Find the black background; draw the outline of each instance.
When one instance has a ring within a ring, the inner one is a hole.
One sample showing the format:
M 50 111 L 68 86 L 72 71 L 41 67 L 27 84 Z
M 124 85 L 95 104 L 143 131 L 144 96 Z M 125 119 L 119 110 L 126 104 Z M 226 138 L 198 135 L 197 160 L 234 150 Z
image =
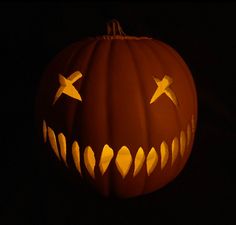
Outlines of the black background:
M 1 95 L 1 140 L 0 157 L 1 161 L 0 224 L 136 224 L 235 224 L 235 173 L 236 151 L 235 147 L 236 137 L 235 101 L 236 51 L 236 3 L 163 3 L 159 4 L 142 2 L 136 3 L 68 3 L 45 2 L 23 3 L 8 2 L 0 4 L 0 17 L 1 59 L 0 75 Z M 49 62 L 58 52 L 69 44 L 83 37 L 102 34 L 106 33 L 106 22 L 113 18 L 118 19 L 126 33 L 130 35 L 152 36 L 167 43 L 176 49 L 182 56 L 191 69 L 196 85 L 198 93 L 199 114 L 196 138 L 191 156 L 183 172 L 170 184 L 157 192 L 138 198 L 122 200 L 102 198 L 87 188 L 63 167 L 57 163 L 53 156 L 39 148 L 35 141 L 34 120 L 34 102 L 38 84 L 42 73 Z

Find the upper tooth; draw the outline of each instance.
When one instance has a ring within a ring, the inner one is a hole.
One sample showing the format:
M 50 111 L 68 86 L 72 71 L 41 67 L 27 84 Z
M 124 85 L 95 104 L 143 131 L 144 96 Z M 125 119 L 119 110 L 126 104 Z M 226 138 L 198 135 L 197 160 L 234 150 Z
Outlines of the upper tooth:
M 193 114 L 191 120 L 192 129 L 192 133 L 194 133 L 195 129 L 195 125 L 194 116 Z
M 139 172 L 140 171 L 145 160 L 145 157 L 144 152 L 142 148 L 143 147 L 140 147 L 137 152 L 136 155 L 134 165 L 134 169 L 133 176 L 136 176 Z
M 172 164 L 171 162 L 172 166 L 175 161 L 177 157 L 179 149 L 179 139 L 176 137 L 175 137 L 172 142 Z
M 148 176 L 150 176 L 151 172 L 152 173 L 156 166 L 158 161 L 158 156 L 156 151 L 154 147 L 152 147 L 148 154 L 146 159 L 147 171 Z
M 89 146 L 88 145 L 85 149 L 84 154 L 84 162 L 87 169 L 89 173 L 93 178 L 95 177 L 94 170 L 94 169 L 96 162 L 94 154 L 94 152 L 93 152 L 91 147 Z
M 99 167 L 102 175 L 104 174 L 108 167 L 110 163 L 111 159 L 112 159 L 114 154 L 112 149 L 106 144 L 103 149 L 100 160 Z
M 80 159 L 80 153 L 79 146 L 77 142 L 78 141 L 74 141 L 72 145 L 72 154 L 74 161 L 76 167 L 80 174 L 81 174 Z
M 129 170 L 132 163 L 132 157 L 129 150 L 126 146 L 123 146 L 118 152 L 115 163 L 116 163 L 117 168 L 118 170 L 121 174 L 124 179 L 127 174 Z
M 43 132 L 44 144 L 47 140 L 47 127 L 46 122 L 47 121 L 43 120 Z
M 164 140 L 161 144 L 160 148 L 161 156 L 161 169 L 163 169 L 167 163 L 169 155 L 168 148 L 168 146 Z
M 187 126 L 187 147 L 190 143 L 191 135 L 191 129 L 189 123 Z
M 180 153 L 183 158 L 185 150 L 186 144 L 186 138 L 185 133 L 186 132 L 182 131 L 180 133 Z

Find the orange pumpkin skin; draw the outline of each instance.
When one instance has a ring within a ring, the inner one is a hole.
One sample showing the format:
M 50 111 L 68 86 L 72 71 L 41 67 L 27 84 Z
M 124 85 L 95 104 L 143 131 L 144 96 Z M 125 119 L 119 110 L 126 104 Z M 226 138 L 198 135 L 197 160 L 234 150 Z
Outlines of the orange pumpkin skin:
M 190 72 L 184 61 L 174 49 L 160 41 L 149 38 L 114 35 L 89 38 L 73 44 L 58 54 L 48 67 L 42 79 L 37 100 L 37 122 L 40 133 L 40 141 L 45 140 L 45 144 L 52 152 L 52 143 L 49 139 L 49 128 L 54 132 L 60 160 L 70 168 L 76 168 L 76 163 L 72 151 L 73 142 L 78 142 L 80 157 L 80 170 L 78 174 L 89 181 L 101 193 L 106 196 L 113 195 L 121 197 L 131 197 L 152 192 L 167 184 L 176 177 L 183 168 L 190 154 L 193 143 L 197 117 L 197 99 L 195 86 Z M 64 93 L 53 103 L 60 84 L 58 78 L 59 74 L 67 78 L 76 71 L 80 71 L 83 76 L 72 84 L 81 96 L 82 101 L 71 97 Z M 164 91 L 153 103 L 149 103 L 158 87 L 154 77 L 162 81 L 166 75 L 173 80 L 169 87 L 176 97 L 177 103 L 176 105 Z M 122 146 L 126 146 L 130 153 L 132 161 L 126 175 L 122 176 L 116 162 L 118 153 Z M 102 174 L 99 164 L 103 148 L 107 144 L 111 148 L 114 154 L 104 174 Z M 85 163 L 85 149 L 87 145 L 91 147 L 95 157 L 94 177 L 89 171 Z M 145 157 L 138 173 L 134 177 L 137 150 L 142 147 Z M 148 162 L 153 160 L 148 154 L 153 147 L 157 155 L 153 171 L 148 175 Z M 66 143 L 66 154 L 62 152 L 59 137 L 60 132 L 64 135 Z

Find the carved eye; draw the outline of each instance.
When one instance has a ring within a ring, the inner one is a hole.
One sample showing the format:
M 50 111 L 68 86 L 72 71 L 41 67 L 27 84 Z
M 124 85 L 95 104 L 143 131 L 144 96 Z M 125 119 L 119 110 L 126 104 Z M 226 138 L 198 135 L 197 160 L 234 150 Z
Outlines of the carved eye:
M 55 104 L 55 103 L 58 99 L 63 93 L 67 95 L 80 101 L 82 101 L 81 97 L 79 93 L 76 89 L 73 84 L 74 83 L 79 79 L 83 76 L 82 75 L 80 71 L 76 71 L 67 78 L 66 79 L 63 75 L 59 74 L 59 80 L 60 86 L 55 96 L 53 104 Z
M 157 79 L 159 78 L 154 77 L 154 79 L 158 87 L 157 88 L 150 101 L 150 105 L 151 104 L 157 100 L 162 94 L 166 94 L 177 107 L 178 104 L 177 99 L 174 92 L 171 90 L 169 86 L 173 83 L 173 79 L 167 75 L 166 74 L 162 80 Z

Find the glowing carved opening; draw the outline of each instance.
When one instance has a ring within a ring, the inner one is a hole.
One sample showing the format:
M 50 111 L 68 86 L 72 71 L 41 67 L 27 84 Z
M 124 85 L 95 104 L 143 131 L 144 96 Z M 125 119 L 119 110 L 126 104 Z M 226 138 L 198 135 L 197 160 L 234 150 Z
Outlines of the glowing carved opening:
M 133 175 L 134 177 L 138 174 L 142 167 L 145 159 L 144 151 L 143 151 L 142 147 L 140 147 L 137 152 L 136 155 L 134 165 L 134 171 Z
M 103 175 L 107 169 L 110 163 L 111 159 L 112 159 L 114 154 L 112 149 L 106 144 L 104 147 L 102 152 L 100 161 L 99 166 L 102 176 Z
M 121 174 L 124 179 L 127 174 L 131 165 L 132 161 L 132 157 L 130 153 L 128 148 L 125 146 L 123 146 L 118 152 L 115 163 L 116 163 L 117 168 L 120 173 Z
M 80 174 L 81 174 L 80 158 L 80 153 L 79 146 L 77 142 L 78 141 L 74 141 L 72 145 L 72 154 L 74 161 L 76 167 Z
M 66 159 L 66 139 L 63 133 L 60 133 L 58 136 L 58 138 L 60 149 L 61 156 L 65 163 L 66 164 L 67 164 Z
M 44 143 L 46 143 L 47 139 L 47 129 L 46 122 L 47 121 L 43 120 L 43 133 Z
M 156 100 L 163 94 L 166 94 L 177 107 L 178 104 L 177 99 L 174 92 L 168 87 L 173 83 L 173 79 L 170 77 L 166 75 L 165 75 L 163 79 L 160 81 L 158 78 L 154 77 L 154 79 L 158 87 L 157 88 L 151 99 L 150 104 L 151 104 Z
M 82 74 L 78 71 L 76 71 L 67 78 L 66 78 L 60 74 L 59 75 L 59 80 L 60 86 L 55 96 L 53 104 L 54 104 L 61 95 L 63 93 L 67 95 L 80 101 L 82 101 L 81 97 L 77 90 L 76 89 L 73 85 L 73 83 L 77 81 L 78 79 L 82 77 Z
M 89 173 L 93 178 L 95 177 L 94 170 L 95 165 L 96 161 L 94 156 L 94 152 L 93 152 L 91 147 L 89 146 L 88 145 L 85 149 L 84 155 L 84 159 L 85 165 Z
M 172 166 L 175 161 L 177 157 L 179 149 L 179 141 L 177 137 L 175 137 L 172 142 Z
M 168 146 L 166 142 L 164 140 L 161 144 L 160 148 L 161 156 L 161 169 L 163 169 L 167 163 L 169 155 L 168 148 Z
M 52 148 L 57 157 L 60 159 L 59 153 L 57 145 L 56 137 L 54 132 L 49 126 L 48 128 L 48 137 Z
M 146 163 L 148 176 L 150 176 L 151 172 L 152 173 L 156 166 L 158 161 L 158 157 L 157 152 L 156 152 L 154 147 L 152 147 L 147 156 Z
M 192 115 L 191 121 L 192 129 L 192 133 L 194 133 L 195 129 L 194 119 L 194 115 Z
M 186 138 L 185 133 L 186 132 L 182 131 L 180 133 L 180 152 L 182 157 L 183 157 L 186 146 Z
M 187 147 L 190 143 L 191 135 L 191 129 L 189 123 L 187 126 Z

